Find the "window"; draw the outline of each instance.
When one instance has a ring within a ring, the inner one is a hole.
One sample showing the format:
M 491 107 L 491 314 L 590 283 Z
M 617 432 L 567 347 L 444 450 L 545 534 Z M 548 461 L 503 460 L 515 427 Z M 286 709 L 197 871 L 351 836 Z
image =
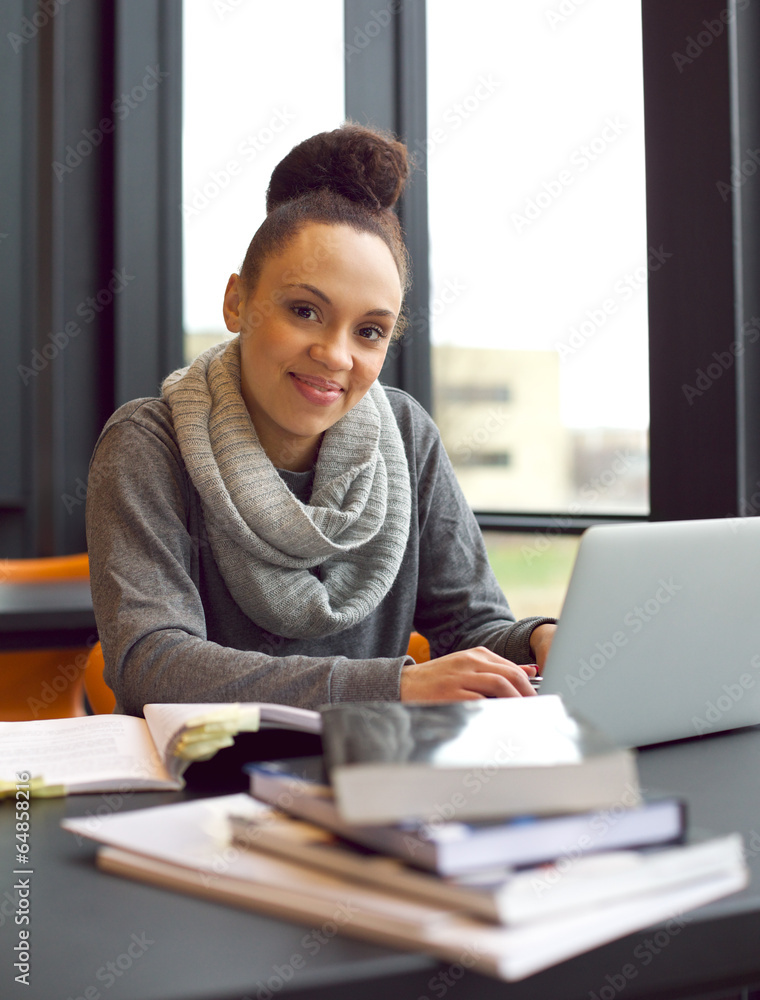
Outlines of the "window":
M 640 515 L 648 513 L 648 429 L 647 277 L 652 270 L 667 267 L 668 248 L 647 250 L 646 223 L 641 9 L 639 0 L 582 5 L 513 4 L 481 1 L 470 19 L 455 0 L 427 4 L 428 115 L 427 148 L 430 217 L 431 331 L 434 413 L 468 499 L 476 511 Z
M 220 308 L 227 279 L 240 266 L 251 238 L 265 216 L 265 194 L 272 169 L 294 145 L 315 133 L 337 127 L 344 118 L 343 0 L 290 0 L 285 4 L 259 4 L 229 0 L 221 3 L 184 2 L 183 220 L 184 228 L 184 321 L 186 362 L 227 335 Z

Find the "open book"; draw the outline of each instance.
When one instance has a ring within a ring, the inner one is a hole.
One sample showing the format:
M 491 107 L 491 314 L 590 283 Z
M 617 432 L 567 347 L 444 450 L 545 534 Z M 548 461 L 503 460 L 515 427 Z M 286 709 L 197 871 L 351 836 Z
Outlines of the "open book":
M 0 722 L 0 796 L 13 793 L 20 773 L 31 783 L 32 794 L 45 795 L 130 789 L 150 790 L 182 788 L 182 773 L 192 761 L 208 759 L 221 749 L 232 744 L 235 734 L 273 727 L 320 733 L 321 719 L 318 712 L 277 704 L 255 703 L 211 704 L 149 704 L 144 707 L 144 719 L 130 716 L 106 715 L 23 722 Z

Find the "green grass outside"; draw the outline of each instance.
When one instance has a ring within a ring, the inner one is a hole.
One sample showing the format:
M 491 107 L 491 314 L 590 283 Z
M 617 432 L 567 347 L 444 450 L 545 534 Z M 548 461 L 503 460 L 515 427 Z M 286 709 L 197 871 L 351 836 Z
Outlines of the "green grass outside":
M 490 562 L 498 581 L 518 619 L 535 615 L 559 616 L 579 542 L 579 536 L 533 533 L 505 533 L 483 532 Z

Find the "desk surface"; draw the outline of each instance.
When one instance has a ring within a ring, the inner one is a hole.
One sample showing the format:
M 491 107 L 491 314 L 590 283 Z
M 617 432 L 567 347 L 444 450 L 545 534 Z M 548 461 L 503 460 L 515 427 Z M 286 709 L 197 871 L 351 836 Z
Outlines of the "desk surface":
M 95 621 L 89 584 L 88 580 L 11 584 L 0 584 L 0 649 L 39 648 L 57 646 L 84 645 L 96 636 Z
M 32 895 L 30 912 L 32 983 L 30 989 L 13 982 L 13 945 L 18 942 L 18 929 L 14 924 L 12 803 L 0 803 L 0 993 L 7 1000 L 212 1000 L 263 1000 L 290 995 L 328 1000 L 424 1000 L 450 993 L 450 1000 L 587 1000 L 591 997 L 691 997 L 760 982 L 760 728 L 641 751 L 639 761 L 643 789 L 676 793 L 688 799 L 692 828 L 716 833 L 742 831 L 754 877 L 747 890 L 688 915 L 671 933 L 656 929 L 630 936 L 515 984 L 506 984 L 414 954 L 407 954 L 341 937 L 329 938 L 318 949 L 305 927 L 162 890 L 98 872 L 94 865 L 95 848 L 58 828 L 63 815 L 96 815 L 181 799 L 186 793 L 80 796 L 33 803 L 31 818 Z

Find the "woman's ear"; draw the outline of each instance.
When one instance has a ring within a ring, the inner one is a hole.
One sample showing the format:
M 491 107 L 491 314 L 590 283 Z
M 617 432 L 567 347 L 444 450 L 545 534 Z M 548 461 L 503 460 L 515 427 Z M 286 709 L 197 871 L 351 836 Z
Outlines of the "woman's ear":
M 224 295 L 223 308 L 223 314 L 226 327 L 231 333 L 239 333 L 242 328 L 243 317 L 242 313 L 245 297 L 240 276 L 233 273 L 229 278 Z

